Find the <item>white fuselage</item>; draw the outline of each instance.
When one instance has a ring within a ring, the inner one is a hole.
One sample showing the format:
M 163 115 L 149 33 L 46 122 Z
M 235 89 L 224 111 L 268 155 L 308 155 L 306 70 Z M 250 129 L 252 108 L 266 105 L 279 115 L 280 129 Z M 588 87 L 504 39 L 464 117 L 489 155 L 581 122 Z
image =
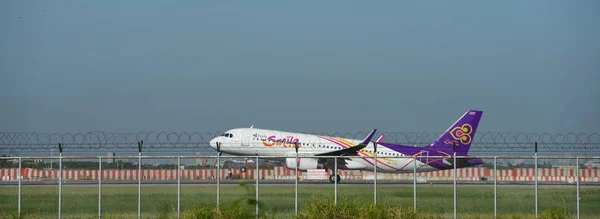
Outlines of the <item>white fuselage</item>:
M 328 152 L 340 150 L 360 144 L 361 140 L 300 133 L 252 128 L 240 128 L 228 130 L 220 136 L 216 137 L 210 141 L 210 146 L 217 149 L 217 142 L 219 142 L 221 152 L 241 156 L 279 156 L 289 158 L 296 156 L 295 148 L 296 142 L 298 145 L 298 156 L 312 156 Z M 357 157 L 348 158 L 346 169 L 352 169 L 373 171 L 375 166 L 375 159 L 377 159 L 377 171 L 386 172 L 412 172 L 415 164 L 418 172 L 432 171 L 437 169 L 415 159 L 411 156 L 406 155 L 382 146 L 378 146 L 376 158 L 374 153 L 374 143 L 369 143 L 364 149 L 360 150 Z

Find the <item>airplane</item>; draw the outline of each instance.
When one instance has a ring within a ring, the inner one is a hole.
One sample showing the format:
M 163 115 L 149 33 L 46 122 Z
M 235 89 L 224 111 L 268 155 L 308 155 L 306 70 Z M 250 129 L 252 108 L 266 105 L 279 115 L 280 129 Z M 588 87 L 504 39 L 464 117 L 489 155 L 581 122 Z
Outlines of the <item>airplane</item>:
M 338 156 L 338 169 L 347 170 L 356 170 L 375 171 L 375 154 L 377 154 L 377 172 L 390 173 L 412 173 L 414 167 L 419 172 L 435 171 L 455 168 L 451 157 L 455 152 L 457 156 L 467 156 L 471 144 L 474 137 L 483 112 L 478 110 L 468 110 L 440 136 L 433 143 L 421 147 L 387 143 L 383 142 L 383 135 L 374 142 L 370 142 L 378 129 L 373 129 L 365 138 L 361 140 L 301 133 L 254 128 L 239 128 L 231 129 L 212 139 L 209 143 L 212 148 L 218 151 L 237 156 L 282 156 L 287 168 L 295 169 L 297 164 L 299 171 L 306 171 L 310 169 L 334 169 L 334 158 L 300 158 L 296 162 L 296 145 L 298 149 L 298 156 Z M 457 158 L 456 168 L 461 168 L 475 166 L 482 164 L 482 160 L 478 158 Z M 332 174 L 328 177 L 331 182 L 340 181 L 340 175 Z M 429 158 L 421 156 L 442 156 L 446 158 Z M 241 171 L 245 171 L 244 167 Z

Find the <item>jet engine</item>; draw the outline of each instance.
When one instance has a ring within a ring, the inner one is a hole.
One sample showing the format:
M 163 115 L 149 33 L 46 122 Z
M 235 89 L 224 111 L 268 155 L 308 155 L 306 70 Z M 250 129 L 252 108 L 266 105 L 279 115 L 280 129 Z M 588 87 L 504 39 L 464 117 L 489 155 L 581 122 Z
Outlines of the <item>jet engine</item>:
M 298 169 L 301 170 L 306 171 L 304 170 L 310 169 L 323 168 L 323 165 L 319 163 L 317 159 L 313 158 L 298 158 L 299 162 Z M 286 167 L 290 169 L 295 169 L 297 163 L 295 158 L 286 158 Z

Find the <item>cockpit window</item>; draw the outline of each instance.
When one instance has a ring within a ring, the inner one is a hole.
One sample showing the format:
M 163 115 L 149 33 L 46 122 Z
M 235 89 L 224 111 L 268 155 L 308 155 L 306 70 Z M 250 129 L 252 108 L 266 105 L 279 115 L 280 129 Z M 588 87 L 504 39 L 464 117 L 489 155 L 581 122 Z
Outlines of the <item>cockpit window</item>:
M 232 138 L 233 138 L 233 134 L 229 134 L 229 137 Z

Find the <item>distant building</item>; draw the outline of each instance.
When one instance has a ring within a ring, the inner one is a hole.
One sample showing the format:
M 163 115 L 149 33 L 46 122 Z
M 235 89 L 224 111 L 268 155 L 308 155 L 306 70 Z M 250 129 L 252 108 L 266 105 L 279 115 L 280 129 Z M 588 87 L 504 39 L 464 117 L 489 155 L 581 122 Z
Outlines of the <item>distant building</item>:
M 23 164 L 28 163 L 40 163 L 44 160 L 40 159 L 21 159 L 21 161 Z M 13 159 L 11 160 L 8 161 L 14 164 L 17 165 L 18 165 L 19 161 L 19 159 Z
M 25 163 L 41 163 L 42 161 L 42 159 L 22 159 L 22 162 Z
M 553 165 L 552 168 L 563 169 L 576 169 L 577 167 L 578 166 L 570 165 Z
M 589 169 L 600 168 L 600 161 L 588 161 L 590 162 L 586 162 L 585 165 L 587 169 Z

